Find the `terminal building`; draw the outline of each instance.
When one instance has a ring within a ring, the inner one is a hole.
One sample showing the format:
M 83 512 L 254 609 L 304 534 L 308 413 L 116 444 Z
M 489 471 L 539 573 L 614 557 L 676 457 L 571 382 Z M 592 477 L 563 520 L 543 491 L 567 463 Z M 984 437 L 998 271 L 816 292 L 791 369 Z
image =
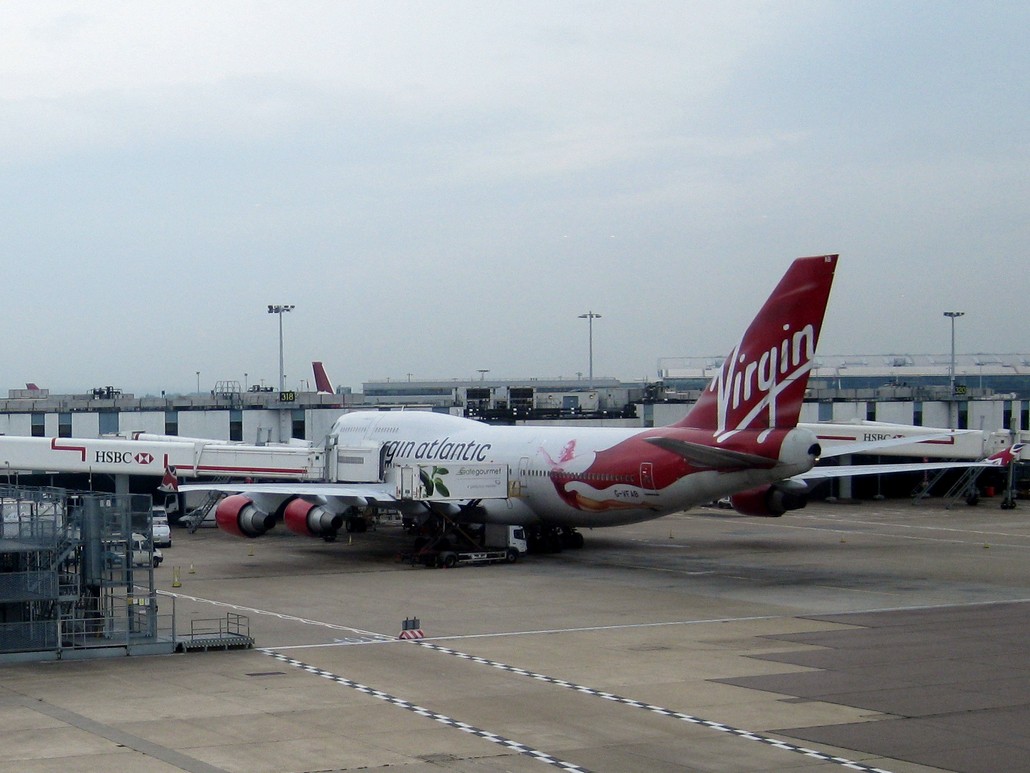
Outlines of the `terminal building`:
M 137 397 L 110 386 L 79 394 L 54 396 L 44 389 L 11 390 L 7 399 L 0 399 L 0 435 L 94 438 L 138 432 L 259 444 L 297 439 L 321 443 L 341 413 L 352 410 L 418 409 L 449 412 L 493 423 L 581 422 L 598 425 L 650 427 L 670 424 L 683 416 L 722 363 L 720 358 L 666 358 L 659 362 L 658 378 L 652 382 L 625 382 L 612 378 L 538 378 L 499 380 L 477 379 L 378 381 L 364 382 L 361 394 L 342 389 L 335 394 L 257 390 L 242 391 L 236 382 L 220 382 L 210 393 Z M 963 355 L 956 357 L 953 390 L 949 358 L 924 355 L 824 356 L 812 374 L 801 418 L 804 422 L 844 422 L 858 419 L 925 426 L 1018 431 L 1030 429 L 1030 355 Z
M 980 354 L 956 356 L 953 376 L 949 355 L 890 355 L 820 355 L 810 378 L 801 420 L 807 422 L 840 422 L 856 419 L 947 428 L 1020 431 L 1030 429 L 1030 354 Z M 722 360 L 718 358 L 666 358 L 659 363 L 660 382 L 666 398 L 696 394 L 707 385 Z

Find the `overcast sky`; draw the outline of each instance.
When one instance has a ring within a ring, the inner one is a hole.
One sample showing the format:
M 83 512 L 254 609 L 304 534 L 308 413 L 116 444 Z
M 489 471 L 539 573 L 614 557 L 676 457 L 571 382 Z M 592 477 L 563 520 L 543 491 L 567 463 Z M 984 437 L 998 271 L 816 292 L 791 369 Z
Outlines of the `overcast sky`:
M 352 2 L 6 2 L 0 4 L 0 241 L 4 257 L 0 395 L 31 380 L 58 393 L 111 384 L 136 394 L 195 391 L 225 380 L 278 382 L 278 327 L 269 303 L 296 304 L 284 318 L 287 385 L 311 379 L 310 360 L 323 359 L 334 381 L 360 389 L 362 381 L 468 377 L 570 377 L 588 370 L 587 310 L 604 315 L 594 322 L 594 373 L 628 379 L 654 378 L 659 358 L 725 354 L 794 256 L 841 253 L 820 349 L 823 354 L 948 352 L 948 309 L 967 312 L 957 325 L 959 352 L 1030 352 L 1027 317 L 1030 228 L 1030 6 L 1025 2 Z

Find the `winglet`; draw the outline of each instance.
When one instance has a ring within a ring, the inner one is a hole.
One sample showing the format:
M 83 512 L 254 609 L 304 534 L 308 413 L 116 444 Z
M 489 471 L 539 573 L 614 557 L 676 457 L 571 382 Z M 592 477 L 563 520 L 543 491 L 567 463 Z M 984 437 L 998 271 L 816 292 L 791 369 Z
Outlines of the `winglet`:
M 796 426 L 810 371 L 814 366 L 814 357 L 838 255 L 796 258 L 691 411 L 675 426 L 710 430 L 721 440 L 743 430 L 776 428 L 789 429 Z

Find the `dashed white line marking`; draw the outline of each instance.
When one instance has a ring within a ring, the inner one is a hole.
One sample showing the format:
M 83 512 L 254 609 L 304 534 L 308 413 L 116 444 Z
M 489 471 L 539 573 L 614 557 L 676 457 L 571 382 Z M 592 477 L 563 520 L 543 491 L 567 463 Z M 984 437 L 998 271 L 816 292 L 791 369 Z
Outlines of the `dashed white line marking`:
M 562 770 L 575 771 L 587 771 L 588 769 L 560 759 L 550 754 L 450 717 L 384 692 L 308 664 L 275 651 L 266 649 L 262 651 L 274 658 L 311 674 L 328 679 L 419 715 L 512 750 L 516 752 Z
M 610 693 L 541 674 L 531 672 L 500 662 L 464 653 L 423 640 L 416 640 L 412 644 L 517 675 L 530 678 L 634 708 L 640 709 L 728 734 L 747 740 L 756 741 L 776 748 L 833 763 L 866 773 L 890 773 L 884 769 L 870 766 L 851 760 L 793 744 L 774 738 L 721 723 Z
M 621 696 L 454 650 L 438 645 L 435 641 L 645 628 L 714 623 L 781 619 L 782 615 L 751 616 L 597 626 L 459 635 L 418 640 L 402 640 L 376 632 L 178 593 L 159 590 L 160 594 L 254 614 L 336 630 L 351 632 L 358 635 L 329 643 L 262 648 L 261 651 L 286 663 L 353 688 L 435 720 L 455 727 L 565 770 L 586 770 L 519 743 L 474 727 L 331 673 L 281 654 L 281 650 L 345 646 L 355 644 L 412 644 L 578 692 L 730 734 L 746 740 L 754 740 L 772 747 L 804 755 L 867 773 L 889 773 L 889 771 L 803 747 L 774 738 Z M 803 617 L 823 617 L 836 614 L 856 614 L 953 606 L 957 607 L 1011 603 L 1025 599 L 946 605 L 925 605 L 910 607 L 884 607 L 835 613 L 814 613 Z

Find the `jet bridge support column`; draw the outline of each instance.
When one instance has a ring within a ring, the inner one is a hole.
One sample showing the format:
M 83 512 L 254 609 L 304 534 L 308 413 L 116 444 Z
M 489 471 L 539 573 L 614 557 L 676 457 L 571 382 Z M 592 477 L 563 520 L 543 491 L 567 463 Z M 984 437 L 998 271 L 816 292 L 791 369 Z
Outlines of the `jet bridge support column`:
M 852 478 L 849 476 L 838 478 L 838 498 L 842 500 L 847 500 L 852 498 Z M 843 466 L 853 464 L 852 454 L 841 455 L 839 464 Z
M 278 442 L 282 443 L 286 443 L 292 438 L 292 410 L 289 408 L 280 408 L 278 412 Z
M 126 474 L 114 474 L 115 494 L 120 496 L 130 494 L 130 476 Z

